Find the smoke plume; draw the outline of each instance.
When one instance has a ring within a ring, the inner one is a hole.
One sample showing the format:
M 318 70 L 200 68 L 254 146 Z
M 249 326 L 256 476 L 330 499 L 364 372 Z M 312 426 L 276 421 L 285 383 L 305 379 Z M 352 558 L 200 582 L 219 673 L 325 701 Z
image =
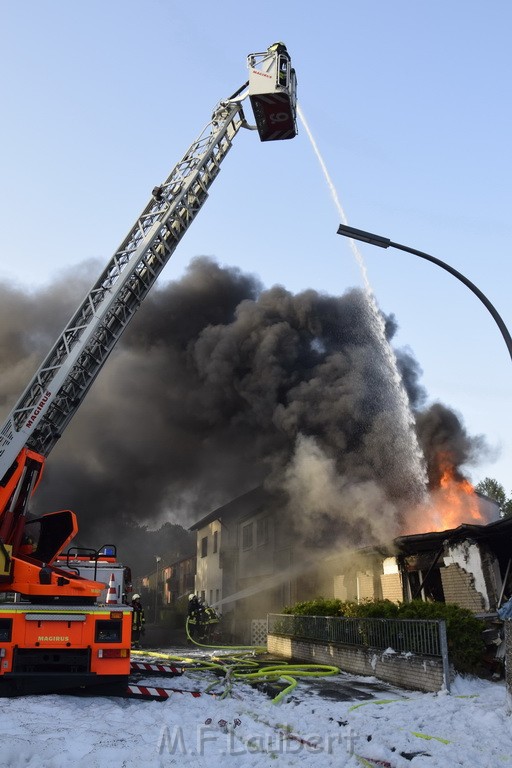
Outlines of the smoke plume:
M 75 509 L 80 519 L 80 538 L 83 543 L 127 540 L 140 530 L 157 529 L 165 522 L 190 525 L 215 507 L 262 483 L 288 493 L 290 516 L 312 541 L 332 535 L 333 520 L 343 521 L 344 535 L 354 543 L 378 541 L 397 534 L 417 479 L 408 476 L 389 383 L 383 375 L 382 355 L 369 325 L 366 295 L 355 288 L 338 297 L 309 290 L 295 295 L 279 286 L 265 290 L 253 276 L 222 266 L 207 258 L 196 258 L 182 279 L 153 289 L 49 459 L 33 511 L 39 513 L 64 508 Z M 0 286 L 0 406 L 5 417 L 94 277 L 89 266 L 34 294 Z M 449 451 L 458 469 L 485 448 L 480 438 L 470 438 L 456 415 L 440 404 L 424 408 L 425 394 L 419 382 L 420 369 L 410 352 L 396 351 L 402 381 L 416 418 L 418 439 L 425 456 L 430 481 L 435 484 L 437 448 Z M 396 330 L 394 317 L 387 317 L 386 336 L 391 341 Z M 147 550 L 154 553 L 159 539 L 153 539 Z

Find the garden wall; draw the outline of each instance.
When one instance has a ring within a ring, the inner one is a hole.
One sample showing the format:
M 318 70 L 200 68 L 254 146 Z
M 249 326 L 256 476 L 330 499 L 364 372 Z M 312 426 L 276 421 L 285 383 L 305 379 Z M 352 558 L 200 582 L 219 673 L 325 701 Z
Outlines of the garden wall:
M 445 685 L 442 659 L 407 653 L 397 653 L 391 650 L 386 651 L 360 648 L 341 644 L 295 638 L 273 634 L 267 634 L 267 647 L 270 654 L 299 661 L 337 666 L 343 671 L 359 675 L 373 676 L 387 682 L 407 689 L 431 692 L 435 692 L 444 688 L 449 690 L 449 680 Z

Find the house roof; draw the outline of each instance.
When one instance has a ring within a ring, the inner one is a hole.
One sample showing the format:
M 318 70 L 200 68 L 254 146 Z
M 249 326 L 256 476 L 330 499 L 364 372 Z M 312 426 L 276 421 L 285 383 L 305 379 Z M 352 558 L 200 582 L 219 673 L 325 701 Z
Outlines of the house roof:
M 189 530 L 194 531 L 203 527 L 216 520 L 226 521 L 256 512 L 264 503 L 270 501 L 271 495 L 261 485 L 217 508 L 191 526 Z
M 397 537 L 394 542 L 402 553 L 416 553 L 441 547 L 445 541 L 454 542 L 469 539 L 487 541 L 491 544 L 493 548 L 506 549 L 512 554 L 512 517 L 507 517 L 484 525 L 472 524 L 463 524 L 453 529 Z

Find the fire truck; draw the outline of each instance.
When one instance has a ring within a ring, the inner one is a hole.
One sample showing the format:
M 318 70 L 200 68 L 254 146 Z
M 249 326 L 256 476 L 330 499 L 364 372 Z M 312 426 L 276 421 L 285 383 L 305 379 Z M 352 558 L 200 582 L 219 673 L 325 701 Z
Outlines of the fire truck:
M 117 547 L 113 545 L 104 545 L 99 550 L 95 550 L 72 546 L 64 553 L 60 554 L 53 564 L 57 567 L 64 568 L 86 578 L 104 583 L 104 588 L 96 600 L 100 603 L 105 603 L 110 605 L 125 604 L 131 602 L 132 584 L 131 569 L 117 561 Z
M 111 590 L 117 591 L 115 559 L 105 553 L 64 552 L 78 531 L 76 515 L 70 510 L 61 510 L 34 517 L 29 510 L 31 499 L 41 480 L 45 460 L 72 418 L 121 335 L 206 200 L 210 189 L 240 127 L 257 131 L 262 142 L 291 139 L 296 135 L 296 76 L 285 44 L 275 43 L 265 51 L 248 55 L 249 80 L 232 95 L 218 104 L 209 123 L 163 182 L 155 186 L 143 211 L 69 321 L 0 429 L 0 595 L 14 595 L 14 601 L 0 602 L 0 696 L 54 692 L 121 693 L 126 690 L 130 669 L 131 607 L 123 602 L 124 587 L 119 587 L 119 600 L 108 600 Z M 246 97 L 250 100 L 256 125 L 248 124 L 242 107 Z M 105 580 L 114 576 L 114 587 Z

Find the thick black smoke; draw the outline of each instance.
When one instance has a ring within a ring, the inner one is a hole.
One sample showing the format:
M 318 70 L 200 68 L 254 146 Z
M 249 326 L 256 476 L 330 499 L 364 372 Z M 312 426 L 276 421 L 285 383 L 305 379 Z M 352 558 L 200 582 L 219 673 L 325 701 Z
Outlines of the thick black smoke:
M 485 440 L 480 436 L 473 437 L 468 434 L 459 415 L 440 403 L 435 403 L 427 411 L 416 413 L 416 429 L 425 457 L 430 488 L 434 489 L 438 487 L 444 471 L 449 467 L 454 469 L 454 477 L 459 480 L 464 479 L 464 473 L 460 470 L 461 465 L 476 463 L 488 450 Z
M 181 280 L 152 290 L 47 463 L 46 478 L 37 492 L 36 512 L 68 507 L 79 513 L 81 541 L 98 543 L 132 537 L 141 524 L 154 528 L 167 521 L 190 525 L 209 511 L 263 482 L 287 491 L 298 516 L 305 501 L 310 535 L 313 527 L 329 528 L 336 508 L 355 539 L 379 536 L 379 525 L 388 536 L 390 521 L 397 521 L 418 483 L 405 459 L 411 448 L 396 413 L 399 408 L 383 350 L 374 332 L 365 293 L 354 289 L 339 297 L 308 291 L 295 295 L 278 286 L 265 291 L 256 279 L 233 269 L 227 269 L 206 258 L 197 258 Z M 33 295 L 0 287 L 0 405 L 8 411 L 92 280 L 80 274 Z M 422 411 L 425 395 L 419 383 L 420 369 L 411 354 L 398 351 L 397 360 L 402 383 L 417 418 L 419 442 L 427 460 L 430 479 L 434 481 L 437 444 L 441 443 L 459 465 L 474 457 L 482 443 L 469 437 L 454 413 L 439 405 Z M 385 334 L 390 341 L 397 327 L 392 317 L 386 319 Z M 147 546 L 154 552 L 158 539 Z

